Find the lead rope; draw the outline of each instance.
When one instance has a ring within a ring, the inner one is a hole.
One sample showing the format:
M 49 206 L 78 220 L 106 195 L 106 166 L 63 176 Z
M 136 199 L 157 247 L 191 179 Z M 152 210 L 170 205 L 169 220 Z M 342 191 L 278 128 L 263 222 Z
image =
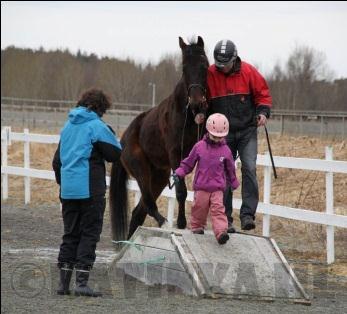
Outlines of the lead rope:
M 187 119 L 187 114 L 189 105 L 189 101 L 186 106 L 185 114 L 185 118 L 183 130 L 181 140 L 181 158 L 180 160 L 184 159 L 183 158 L 183 151 L 184 137 L 186 125 Z
M 184 160 L 183 159 L 183 155 L 184 139 L 185 131 L 187 120 L 187 115 L 189 104 L 189 102 L 188 102 L 185 108 L 185 119 L 182 133 L 181 142 L 181 156 L 180 161 Z M 197 128 L 198 128 L 197 137 L 197 141 L 201 140 L 200 139 L 200 126 L 198 123 Z M 174 185 L 174 183 L 170 184 L 170 179 L 168 183 L 169 189 L 171 189 Z
M 185 119 L 182 133 L 181 142 L 181 155 L 180 162 L 183 158 L 183 154 L 184 138 L 186 125 L 187 119 L 187 115 L 189 104 L 189 102 L 188 102 L 185 108 Z M 170 189 L 172 189 L 175 184 L 174 181 L 171 185 L 170 181 L 170 177 L 168 181 L 169 190 Z

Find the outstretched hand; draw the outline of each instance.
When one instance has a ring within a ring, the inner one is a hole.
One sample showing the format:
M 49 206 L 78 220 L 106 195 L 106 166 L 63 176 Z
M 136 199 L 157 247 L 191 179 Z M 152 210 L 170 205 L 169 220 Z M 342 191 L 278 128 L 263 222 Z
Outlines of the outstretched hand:
M 180 180 L 180 177 L 174 172 L 172 175 L 173 180 L 175 185 L 179 184 Z

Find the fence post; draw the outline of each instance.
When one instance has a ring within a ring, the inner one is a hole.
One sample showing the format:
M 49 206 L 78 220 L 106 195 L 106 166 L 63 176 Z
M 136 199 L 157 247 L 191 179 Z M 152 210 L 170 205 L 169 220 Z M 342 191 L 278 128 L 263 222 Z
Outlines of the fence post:
M 8 164 L 8 145 L 11 145 L 11 134 L 10 136 L 11 131 L 11 127 L 6 126 L 1 131 L 5 138 L 1 140 L 1 165 L 3 166 L 7 166 Z M 4 201 L 8 199 L 8 174 L 2 174 L 2 191 L 3 199 Z
M 24 168 L 30 169 L 30 144 L 29 133 L 29 129 L 24 129 Z M 25 197 L 25 204 L 31 203 L 30 202 L 30 178 L 31 177 L 28 176 L 24 177 Z
M 121 125 L 120 119 L 120 115 L 117 115 L 117 132 L 119 135 L 120 131 L 120 123 Z
M 323 115 L 321 116 L 320 127 L 320 138 L 322 138 L 323 134 L 323 130 L 324 124 L 323 119 Z
M 263 200 L 264 204 L 269 204 L 270 202 L 271 188 L 271 166 L 269 165 L 264 167 L 264 191 Z M 270 220 L 271 216 L 268 214 L 263 214 L 263 236 L 268 237 L 270 236 Z M 269 153 L 270 152 L 266 152 L 266 154 L 268 158 L 268 160 L 270 160 Z
M 334 214 L 334 202 L 333 181 L 333 173 L 331 172 L 326 172 L 326 213 L 330 214 Z M 327 238 L 327 264 L 329 264 L 333 263 L 335 259 L 334 240 L 334 226 L 328 226 L 327 224 L 326 228 Z M 333 152 L 332 147 L 328 146 L 330 147 L 325 147 L 325 154 L 326 160 L 333 160 Z
M 170 197 L 169 196 L 168 205 L 168 211 L 167 215 L 168 225 L 169 227 L 173 227 L 173 222 L 174 214 L 175 204 L 176 198 Z
M 300 135 L 304 134 L 303 133 L 303 117 L 304 116 L 300 115 L 300 121 L 299 119 L 300 122 L 299 123 Z
M 134 207 L 136 207 L 140 200 L 141 196 L 141 192 L 140 191 L 136 191 L 135 194 L 135 202 Z
M 284 116 L 282 115 L 280 115 L 280 135 L 282 136 L 284 132 Z

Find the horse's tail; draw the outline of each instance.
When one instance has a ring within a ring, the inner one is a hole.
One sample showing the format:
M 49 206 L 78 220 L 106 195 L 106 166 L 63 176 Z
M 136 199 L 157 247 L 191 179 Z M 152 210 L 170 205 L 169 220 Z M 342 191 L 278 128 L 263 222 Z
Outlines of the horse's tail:
M 111 171 L 110 194 L 110 215 L 112 234 L 112 239 L 118 241 L 127 239 L 128 227 L 127 207 L 128 203 L 127 190 L 127 186 L 128 174 L 121 161 L 113 163 Z

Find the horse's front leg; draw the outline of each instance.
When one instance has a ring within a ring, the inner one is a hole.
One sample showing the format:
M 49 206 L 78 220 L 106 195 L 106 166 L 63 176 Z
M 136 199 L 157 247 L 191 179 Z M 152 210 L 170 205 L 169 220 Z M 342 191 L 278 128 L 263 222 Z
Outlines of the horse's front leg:
M 176 189 L 176 198 L 178 202 L 179 207 L 178 212 L 177 223 L 177 227 L 180 229 L 185 229 L 187 224 L 186 218 L 185 215 L 185 203 L 187 196 L 187 188 L 184 179 L 180 179 L 178 185 L 177 183 L 175 187 Z
M 185 229 L 187 225 L 187 221 L 185 215 L 185 203 L 187 196 L 187 189 L 184 178 L 180 178 L 178 183 L 175 184 L 176 196 L 176 197 L 178 204 L 178 208 L 177 227 L 180 229 Z M 176 169 L 180 166 L 181 156 L 181 149 L 180 147 L 176 147 L 171 149 L 169 154 L 171 167 L 174 171 Z

